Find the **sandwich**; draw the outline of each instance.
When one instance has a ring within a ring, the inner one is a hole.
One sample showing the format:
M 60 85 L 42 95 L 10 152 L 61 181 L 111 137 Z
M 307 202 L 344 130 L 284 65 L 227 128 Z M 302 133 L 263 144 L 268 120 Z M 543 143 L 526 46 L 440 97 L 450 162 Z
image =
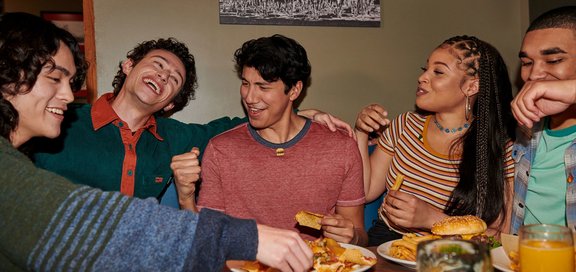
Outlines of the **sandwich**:
M 483 236 L 487 228 L 486 224 L 483 220 L 478 217 L 471 215 L 467 215 L 465 216 L 450 216 L 443 219 L 433 224 L 431 231 L 434 235 L 442 236 L 440 237 L 445 238 L 452 238 L 464 240 L 470 240 L 477 236 Z
M 431 231 L 434 235 L 438 235 L 445 239 L 471 240 L 478 243 L 486 245 L 490 248 L 494 248 L 500 246 L 500 242 L 492 236 L 487 236 L 485 233 L 487 226 L 485 222 L 479 217 L 471 215 L 467 215 L 465 216 L 450 216 L 433 224 Z
M 320 230 L 322 226 L 321 226 L 320 222 L 323 217 L 323 215 L 310 212 L 306 211 L 299 211 L 295 216 L 295 220 L 297 221 L 299 225 L 309 227 L 315 229 Z

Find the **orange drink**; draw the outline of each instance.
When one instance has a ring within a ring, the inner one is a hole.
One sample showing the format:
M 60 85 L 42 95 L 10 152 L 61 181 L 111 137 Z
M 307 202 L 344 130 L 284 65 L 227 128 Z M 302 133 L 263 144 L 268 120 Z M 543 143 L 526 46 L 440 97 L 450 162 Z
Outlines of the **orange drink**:
M 570 229 L 564 226 L 547 224 L 536 224 L 534 225 L 528 225 L 521 227 L 519 241 L 519 263 L 521 272 L 542 272 L 546 271 L 563 272 L 574 272 L 575 267 L 574 260 L 574 246 L 572 233 Z
M 574 251 L 573 246 L 561 241 L 530 240 L 526 240 L 521 243 L 519 248 L 520 254 L 520 268 L 522 272 L 551 271 L 559 272 L 563 271 L 570 272 L 574 272 Z

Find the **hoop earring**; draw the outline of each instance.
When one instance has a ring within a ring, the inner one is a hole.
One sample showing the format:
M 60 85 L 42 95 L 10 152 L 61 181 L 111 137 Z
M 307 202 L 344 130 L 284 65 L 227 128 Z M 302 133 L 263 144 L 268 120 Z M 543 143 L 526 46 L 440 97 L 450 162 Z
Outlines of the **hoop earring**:
M 471 111 L 471 107 L 469 99 L 469 96 L 466 96 L 465 109 L 465 117 L 466 121 L 469 121 L 471 118 L 472 113 Z

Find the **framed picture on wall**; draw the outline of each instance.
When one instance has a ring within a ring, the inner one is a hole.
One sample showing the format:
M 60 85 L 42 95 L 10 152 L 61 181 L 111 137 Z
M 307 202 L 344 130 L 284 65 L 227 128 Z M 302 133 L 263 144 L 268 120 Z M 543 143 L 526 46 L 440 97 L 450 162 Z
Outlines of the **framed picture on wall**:
M 70 32 L 78 41 L 80 45 L 81 50 L 84 51 L 84 36 L 85 38 L 84 29 L 83 17 L 82 13 L 68 12 L 63 12 L 41 11 L 41 17 L 52 22 L 59 27 L 64 29 Z M 87 95 L 87 91 L 85 85 L 82 90 L 78 91 L 74 94 L 77 102 L 85 102 Z

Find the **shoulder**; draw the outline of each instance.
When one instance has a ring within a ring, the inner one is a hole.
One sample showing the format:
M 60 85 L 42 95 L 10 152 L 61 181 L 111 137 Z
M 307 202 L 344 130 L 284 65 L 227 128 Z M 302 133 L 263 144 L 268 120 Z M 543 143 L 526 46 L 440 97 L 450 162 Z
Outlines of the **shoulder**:
M 247 126 L 248 126 L 248 123 L 244 123 L 221 133 L 213 137 L 210 141 L 213 144 L 222 144 L 228 142 L 242 140 L 244 140 L 247 135 L 249 134 Z

